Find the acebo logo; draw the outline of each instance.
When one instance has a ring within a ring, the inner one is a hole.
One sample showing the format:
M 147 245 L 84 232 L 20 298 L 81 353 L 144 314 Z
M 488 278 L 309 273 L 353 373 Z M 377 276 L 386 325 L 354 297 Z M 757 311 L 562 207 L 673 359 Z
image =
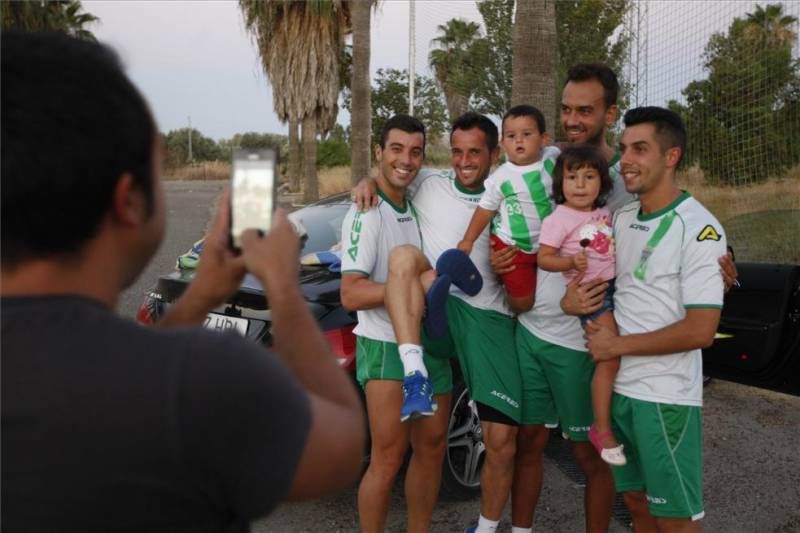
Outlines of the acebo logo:
M 509 404 L 515 408 L 519 408 L 519 403 L 515 401 L 506 395 L 506 394 L 493 390 L 490 394 L 500 399 L 505 401 Z

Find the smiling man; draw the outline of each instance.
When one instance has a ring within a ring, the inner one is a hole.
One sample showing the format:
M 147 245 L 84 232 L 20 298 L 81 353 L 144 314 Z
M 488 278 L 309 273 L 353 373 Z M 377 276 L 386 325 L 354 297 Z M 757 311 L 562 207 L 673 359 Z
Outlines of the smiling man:
M 358 324 L 354 331 L 357 336 L 357 379 L 365 390 L 371 437 L 370 464 L 361 482 L 358 493 L 359 518 L 362 530 L 369 533 L 383 531 L 393 485 L 410 443 L 412 454 L 406 478 L 406 494 L 409 531 L 427 531 L 438 493 L 439 479 L 443 455 L 452 378 L 449 361 L 424 356 L 417 362 L 413 380 L 407 379 L 404 364 L 411 364 L 400 352 L 390 318 L 385 307 L 386 282 L 389 275 L 389 257 L 393 248 L 405 245 L 418 251 L 422 244 L 417 211 L 406 195 L 406 188 L 416 177 L 424 159 L 426 129 L 418 119 L 404 115 L 396 115 L 386 122 L 375 152 L 379 170 L 377 180 L 378 206 L 362 213 L 354 204 L 342 222 L 343 241 L 341 295 L 343 306 L 358 311 Z M 417 396 L 429 405 L 427 415 L 403 423 L 400 416 L 405 396 Z M 432 405 L 432 395 L 439 408 L 437 413 Z
M 426 352 L 434 358 L 446 358 L 457 355 L 462 374 L 481 420 L 482 435 L 486 450 L 481 476 L 481 497 L 479 527 L 492 531 L 496 528 L 509 494 L 512 482 L 517 429 L 520 413 L 520 387 L 519 366 L 514 340 L 515 321 L 506 300 L 503 288 L 491 271 L 489 233 L 487 227 L 476 241 L 470 256 L 483 280 L 482 288 L 472 296 L 455 286 L 446 299 L 447 330 L 442 337 L 425 343 Z M 390 282 L 393 288 L 387 295 L 386 304 L 390 310 L 395 331 L 418 336 L 423 308 L 423 288 L 418 280 L 418 274 L 428 269 L 461 240 L 484 191 L 483 184 L 499 153 L 497 128 L 490 119 L 480 114 L 469 112 L 456 119 L 451 128 L 451 169 L 423 169 L 411 187 L 412 198 L 419 214 L 424 254 L 414 247 L 406 246 L 396 249 L 392 254 Z M 371 196 L 368 182 L 353 192 L 368 206 Z M 427 489 L 438 492 L 438 484 Z
M 674 174 L 686 149 L 686 132 L 678 114 L 659 107 L 643 107 L 629 110 L 624 117 L 625 127 L 620 143 L 622 175 L 628 192 L 638 194 L 638 200 L 618 210 L 614 221 L 617 267 L 615 313 L 620 335 L 591 322 L 587 325 L 588 347 L 595 362 L 621 357 L 620 369 L 616 377 L 612 407 L 614 431 L 630 459 L 627 465 L 612 469 L 618 491 L 623 492 L 637 531 L 700 531 L 698 520 L 703 517 L 702 478 L 702 349 L 711 345 L 720 319 L 724 285 L 717 259 L 727 252 L 724 230 L 715 217 L 688 193 L 677 188 Z

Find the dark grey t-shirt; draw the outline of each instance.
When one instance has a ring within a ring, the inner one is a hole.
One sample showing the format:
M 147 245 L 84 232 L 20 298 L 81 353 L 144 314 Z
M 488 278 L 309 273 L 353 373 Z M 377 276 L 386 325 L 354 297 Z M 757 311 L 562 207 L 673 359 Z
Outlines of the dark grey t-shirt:
M 114 315 L 97 302 L 76 296 L 29 298 L 0 299 L 2 375 L 2 529 L 6 531 L 246 531 L 251 520 L 266 514 L 286 496 L 308 435 L 310 412 L 307 396 L 277 358 L 262 347 L 231 334 L 223 335 L 197 328 L 167 331 L 144 327 Z

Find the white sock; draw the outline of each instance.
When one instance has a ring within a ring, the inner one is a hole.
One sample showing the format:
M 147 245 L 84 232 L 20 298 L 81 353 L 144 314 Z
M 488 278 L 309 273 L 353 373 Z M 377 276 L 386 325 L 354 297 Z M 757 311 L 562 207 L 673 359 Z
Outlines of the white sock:
M 499 524 L 499 520 L 495 521 L 490 520 L 480 515 L 477 527 L 475 533 L 495 533 L 497 529 Z
M 528 528 L 520 527 L 516 526 L 512 526 L 512 532 L 510 533 L 532 533 L 533 530 L 532 527 Z
M 408 375 L 412 374 L 416 371 L 420 371 L 424 377 L 428 377 L 428 372 L 424 364 L 423 357 L 423 351 L 421 346 L 412 344 L 400 344 L 398 347 L 399 354 L 404 368 L 404 375 Z

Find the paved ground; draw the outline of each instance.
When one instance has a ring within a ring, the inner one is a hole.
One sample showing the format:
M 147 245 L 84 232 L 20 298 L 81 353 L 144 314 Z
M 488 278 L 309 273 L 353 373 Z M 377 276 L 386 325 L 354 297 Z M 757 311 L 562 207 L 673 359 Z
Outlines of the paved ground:
M 714 381 L 706 388 L 704 413 L 706 518 L 703 525 L 707 532 L 744 533 L 800 533 L 800 398 L 752 388 L 721 381 Z M 142 296 L 159 274 L 168 272 L 174 264 L 175 258 L 202 236 L 223 183 L 218 182 L 167 182 L 168 226 L 166 239 L 156 259 L 133 286 L 122 295 L 119 307 L 121 314 L 133 316 Z M 358 532 L 354 489 L 340 495 L 312 502 L 284 504 L 267 519 L 254 524 L 254 532 Z M 535 524 L 537 531 L 560 532 L 577 532 L 583 529 L 581 494 L 583 489 L 553 462 L 548 459 L 545 469 L 545 484 Z M 478 515 L 478 500 L 464 502 L 442 501 L 436 508 L 432 532 L 458 532 Z M 402 491 L 399 483 L 395 491 L 387 529 L 392 532 L 404 531 Z M 627 527 L 615 519 L 611 532 L 628 531 Z M 510 531 L 507 512 L 500 531 Z

